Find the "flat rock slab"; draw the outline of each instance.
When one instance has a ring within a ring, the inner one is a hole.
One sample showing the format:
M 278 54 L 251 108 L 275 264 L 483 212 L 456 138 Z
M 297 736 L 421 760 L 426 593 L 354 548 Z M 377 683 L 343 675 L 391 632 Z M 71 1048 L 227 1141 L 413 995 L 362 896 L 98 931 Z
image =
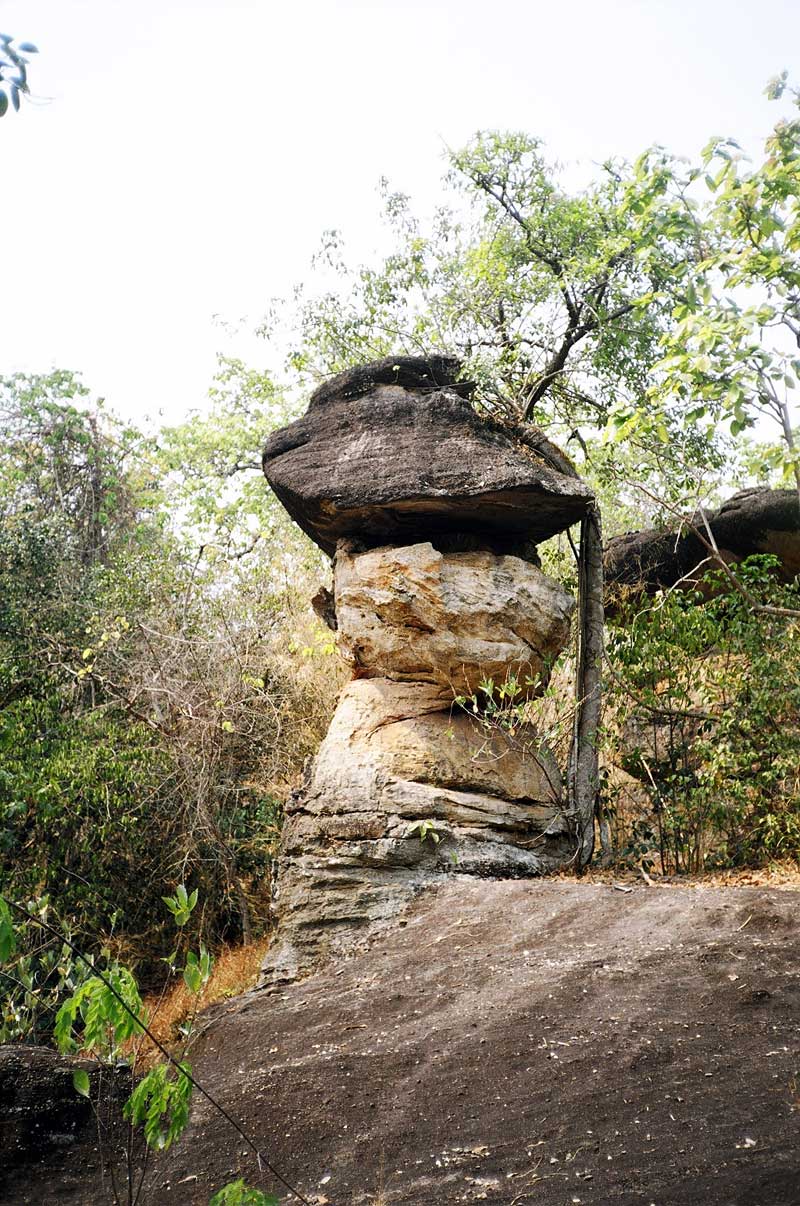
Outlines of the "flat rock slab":
M 129 1068 L 103 1069 L 96 1061 L 62 1056 L 50 1048 L 19 1043 L 0 1046 L 0 1203 L 21 1203 L 31 1164 L 40 1169 L 48 1165 L 59 1166 L 65 1152 L 74 1149 L 82 1151 L 97 1135 L 98 1119 L 112 1142 L 120 1139 L 120 1133 L 127 1130 L 121 1119 L 122 1104 L 132 1089 Z M 103 1101 L 97 1113 L 88 1099 L 77 1095 L 72 1075 L 79 1068 L 89 1076 L 92 1098 L 96 1101 L 102 1089 Z M 90 1166 L 95 1171 L 98 1162 L 92 1159 Z M 60 1194 L 55 1191 L 53 1200 L 61 1200 Z M 44 1203 L 49 1199 L 43 1196 L 37 1200 Z
M 422 537 L 458 532 L 480 535 L 489 547 L 511 551 L 521 543 L 537 543 L 577 522 L 585 513 L 594 495 L 571 469 L 565 457 L 534 427 L 507 425 L 480 417 L 456 384 L 441 382 L 455 373 L 414 374 L 412 358 L 400 358 L 396 374 L 390 360 L 344 374 L 318 391 L 304 417 L 270 436 L 263 454 L 264 473 L 275 493 L 297 524 L 331 556 L 339 539 L 357 539 L 370 543 L 409 544 Z
M 759 888 L 649 888 L 642 884 L 629 893 L 575 881 L 458 882 L 422 898 L 403 926 L 369 950 L 277 995 L 254 995 L 224 1004 L 192 1055 L 194 1073 L 251 1133 L 273 1163 L 313 1201 L 343 1206 L 487 1203 L 491 1206 L 649 1206 L 797 1206 L 800 1181 L 800 1120 L 797 1077 L 800 1042 L 800 893 Z M 207 1206 L 211 1193 L 236 1175 L 278 1192 L 205 1101 L 196 1101 L 188 1134 L 152 1168 L 148 1200 L 164 1206 Z M 52 1178 L 30 1182 L 15 1206 L 102 1202 L 88 1176 L 80 1193 L 63 1194 Z

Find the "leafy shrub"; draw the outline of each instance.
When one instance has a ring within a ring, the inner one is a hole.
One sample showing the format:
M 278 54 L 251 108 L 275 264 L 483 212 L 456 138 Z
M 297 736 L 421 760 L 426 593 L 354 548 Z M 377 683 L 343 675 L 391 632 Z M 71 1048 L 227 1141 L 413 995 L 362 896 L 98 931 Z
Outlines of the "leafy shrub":
M 641 782 L 651 801 L 652 845 L 657 846 L 664 869 L 698 871 L 709 865 L 753 865 L 773 858 L 800 857 L 800 618 L 787 612 L 800 610 L 800 589 L 776 582 L 772 557 L 753 557 L 736 569 L 745 593 L 734 592 L 720 573 L 707 574 L 703 587 L 712 599 L 693 593 L 668 593 L 612 630 L 608 652 L 614 672 L 610 685 L 613 720 L 606 737 L 610 755 Z M 648 836 L 641 818 L 635 840 L 641 853 Z
M 15 1042 L 43 1043 L 49 1039 L 55 1015 L 66 997 L 78 990 L 91 973 L 86 964 L 75 957 L 69 943 L 72 937 L 71 929 L 61 921 L 46 895 L 26 902 L 28 911 L 61 931 L 67 941 L 57 939 L 34 924 L 19 927 L 13 951 L 10 942 L 0 953 L 0 1044 Z M 4 911 L 7 928 L 11 920 L 7 907 Z

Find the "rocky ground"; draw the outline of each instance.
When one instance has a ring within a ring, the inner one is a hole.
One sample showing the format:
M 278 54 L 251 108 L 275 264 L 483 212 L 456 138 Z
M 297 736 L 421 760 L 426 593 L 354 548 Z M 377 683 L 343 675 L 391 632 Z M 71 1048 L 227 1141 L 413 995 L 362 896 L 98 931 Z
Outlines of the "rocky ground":
M 312 1202 L 334 1206 L 422 1206 L 433 1203 L 557 1206 L 653 1203 L 657 1206 L 797 1206 L 800 1198 L 800 944 L 797 891 L 758 887 L 655 887 L 556 881 L 477 882 L 457 878 L 425 894 L 406 917 L 367 950 L 277 994 L 254 993 L 222 1007 L 194 1050 L 195 1075 L 256 1138 L 273 1163 Z M 202 1099 L 196 1101 L 189 1130 L 176 1148 L 149 1169 L 144 1203 L 186 1206 L 207 1202 L 214 1189 L 237 1176 L 276 1190 L 268 1176 L 261 1180 L 242 1143 Z M 98 1180 L 96 1144 L 42 1154 L 42 1163 L 0 1195 L 4 1203 L 103 1203 L 114 1199 Z

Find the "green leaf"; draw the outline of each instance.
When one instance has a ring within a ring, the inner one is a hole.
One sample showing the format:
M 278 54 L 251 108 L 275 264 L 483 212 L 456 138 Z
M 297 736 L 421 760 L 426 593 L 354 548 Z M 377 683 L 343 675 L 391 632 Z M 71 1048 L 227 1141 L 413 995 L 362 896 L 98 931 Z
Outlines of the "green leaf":
M 3 89 L 0 89 L 0 117 L 4 116 L 7 111 L 9 102 L 8 97 Z
M 210 1198 L 209 1206 L 279 1206 L 279 1199 L 273 1195 L 268 1195 L 259 1190 L 247 1186 L 242 1178 L 228 1184 Z
M 84 1097 L 88 1098 L 90 1094 L 90 1081 L 88 1073 L 85 1069 L 76 1069 L 73 1073 L 73 1084 L 78 1094 Z
M 171 1065 L 161 1064 L 152 1069 L 137 1085 L 123 1108 L 123 1116 L 135 1125 L 143 1125 L 147 1146 L 165 1151 L 187 1126 L 192 1087 L 188 1074 L 191 1070 L 189 1065 L 184 1063 L 177 1069 Z
M 5 900 L 0 897 L 0 962 L 5 962 L 16 952 L 16 938 L 10 910 Z
M 184 967 L 183 974 L 184 982 L 191 992 L 197 994 L 202 986 L 203 978 L 199 962 L 195 952 L 188 952 L 187 957 L 186 966 Z

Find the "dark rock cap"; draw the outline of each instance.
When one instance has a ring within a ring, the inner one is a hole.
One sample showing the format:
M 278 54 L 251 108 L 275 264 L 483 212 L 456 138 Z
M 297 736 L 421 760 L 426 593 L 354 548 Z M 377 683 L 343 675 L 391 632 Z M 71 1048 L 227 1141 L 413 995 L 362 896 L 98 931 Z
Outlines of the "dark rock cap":
M 431 390 L 446 386 L 463 397 L 471 397 L 475 388 L 473 383 L 457 381 L 462 365 L 458 358 L 442 354 L 432 354 L 428 356 L 407 356 L 391 357 L 345 370 L 321 384 L 310 397 L 309 411 L 333 401 L 352 400 L 363 396 L 379 385 L 398 385 L 408 389 Z
M 686 525 L 666 531 L 646 530 L 612 538 L 604 551 L 604 568 L 606 584 L 612 594 L 615 587 L 630 587 L 651 593 L 671 587 L 686 578 L 690 587 L 694 584 L 694 573 L 719 568 L 708 562 L 708 550 L 694 530 L 704 532 L 707 521 L 722 556 L 728 561 L 737 561 L 754 554 L 774 554 L 779 560 L 778 576 L 788 582 L 800 573 L 800 507 L 796 490 L 785 489 L 751 488 L 734 495 L 717 510 L 694 514 Z
M 305 417 L 272 434 L 264 450 L 263 470 L 275 493 L 297 524 L 330 555 L 341 538 L 360 541 L 367 545 L 412 543 L 455 532 L 478 536 L 497 552 L 515 552 L 514 544 L 537 543 L 572 525 L 584 515 L 594 495 L 561 452 L 534 426 L 508 424 L 480 417 L 468 400 L 473 386 L 456 382 L 460 364 L 453 356 L 390 358 L 341 373 L 315 391 Z

